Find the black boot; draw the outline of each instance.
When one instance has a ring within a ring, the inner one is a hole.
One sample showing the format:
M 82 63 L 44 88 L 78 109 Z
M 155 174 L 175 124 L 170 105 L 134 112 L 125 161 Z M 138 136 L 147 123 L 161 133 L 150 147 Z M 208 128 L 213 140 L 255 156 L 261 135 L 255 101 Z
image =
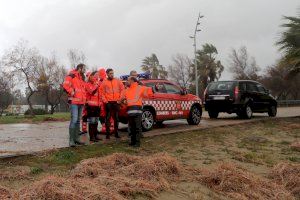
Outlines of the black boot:
M 119 135 L 118 131 L 116 131 L 115 134 L 115 138 L 121 138 Z
M 94 124 L 89 124 L 89 132 L 90 140 L 91 142 L 95 142 L 95 131 Z

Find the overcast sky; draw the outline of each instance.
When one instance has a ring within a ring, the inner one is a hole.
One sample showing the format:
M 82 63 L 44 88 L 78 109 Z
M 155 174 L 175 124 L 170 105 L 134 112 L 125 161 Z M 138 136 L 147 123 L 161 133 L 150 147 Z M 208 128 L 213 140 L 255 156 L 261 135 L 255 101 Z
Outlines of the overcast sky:
M 170 65 L 172 56 L 177 53 L 181 53 L 193 56 L 192 40 L 188 37 L 193 33 L 199 10 L 204 16 L 201 26 L 202 31 L 198 36 L 197 45 L 199 46 L 205 43 L 211 43 L 216 46 L 219 52 L 219 58 L 225 67 L 228 68 L 228 54 L 232 48 L 238 48 L 242 45 L 246 45 L 251 55 L 256 58 L 258 65 L 262 68 L 274 64 L 280 56 L 278 49 L 274 44 L 278 38 L 281 30 L 279 26 L 283 23 L 282 15 L 295 16 L 300 5 L 299 0 L 117 0 L 0 0 L 0 55 L 8 48 L 15 44 L 21 38 L 28 40 L 31 45 L 37 47 L 45 57 L 55 51 L 61 62 L 68 66 L 66 53 L 68 49 L 73 48 L 81 50 L 86 53 L 87 63 L 91 66 L 110 66 L 120 75 L 133 69 L 140 70 L 141 60 L 154 52 L 164 66 Z M 225 71 L 222 79 L 228 79 L 232 76 Z

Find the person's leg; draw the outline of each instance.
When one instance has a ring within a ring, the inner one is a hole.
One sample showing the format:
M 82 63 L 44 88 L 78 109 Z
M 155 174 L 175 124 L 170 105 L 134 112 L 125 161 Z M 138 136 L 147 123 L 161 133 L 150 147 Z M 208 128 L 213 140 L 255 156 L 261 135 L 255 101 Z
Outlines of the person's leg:
M 70 106 L 71 118 L 69 128 L 69 145 L 71 146 L 75 146 L 76 134 L 76 125 L 78 114 L 78 112 L 77 105 L 71 104 Z
M 75 128 L 76 130 L 75 140 L 77 144 L 85 144 L 81 142 L 80 139 L 80 120 L 82 115 L 83 105 L 76 105 L 77 107 L 77 115 L 76 124 Z
M 142 115 L 140 114 L 136 116 L 135 121 L 136 138 L 136 146 L 139 147 L 140 145 L 140 140 L 142 133 L 142 125 L 141 127 Z
M 129 124 L 131 135 L 131 140 L 130 145 L 132 146 L 136 144 L 136 138 L 135 123 L 135 118 L 134 116 L 130 116 L 128 117 L 129 123 Z
M 106 118 L 105 122 L 106 130 L 106 139 L 109 139 L 110 137 L 110 128 L 111 122 L 110 124 L 111 112 L 112 112 L 111 107 L 111 103 L 107 103 L 106 106 Z
M 95 141 L 95 132 L 94 128 L 95 122 L 95 118 L 93 117 L 88 118 L 90 119 L 89 128 L 89 132 L 88 130 L 89 133 L 90 141 Z
M 118 131 L 119 123 L 119 114 L 120 108 L 119 104 L 115 103 L 114 106 L 114 126 L 115 136 L 116 138 L 120 138 Z

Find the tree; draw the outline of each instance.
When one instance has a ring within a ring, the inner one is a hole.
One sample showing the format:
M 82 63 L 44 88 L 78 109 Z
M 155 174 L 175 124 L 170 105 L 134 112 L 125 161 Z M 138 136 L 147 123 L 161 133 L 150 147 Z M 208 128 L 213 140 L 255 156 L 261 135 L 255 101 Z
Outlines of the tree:
M 62 87 L 61 86 L 67 73 L 65 67 L 59 64 L 55 55 L 53 55 L 50 59 L 46 58 L 44 58 L 42 63 L 39 69 L 38 88 L 39 92 L 46 98 L 46 101 L 51 107 L 50 113 L 53 114 L 58 105 L 61 103 L 62 99 L 64 96 L 64 92 Z
M 189 89 L 191 82 L 191 78 L 193 73 L 194 67 L 193 69 L 193 64 L 191 60 L 188 56 L 180 54 L 175 55 L 177 56 L 173 56 L 172 61 L 173 59 L 173 63 L 169 68 L 168 74 L 171 79 L 176 82 L 183 87 Z
M 144 72 L 147 72 L 151 74 L 151 77 L 156 79 L 159 78 L 163 79 L 167 77 L 167 72 L 163 66 L 161 65 L 160 64 L 158 59 L 156 55 L 154 54 L 153 53 L 150 57 L 146 57 L 142 62 L 142 66 L 141 67 Z
M 217 49 L 214 45 L 210 44 L 204 44 L 201 49 L 197 51 L 197 68 L 200 78 L 198 83 L 199 85 L 200 94 L 202 93 L 210 82 L 217 80 L 220 78 L 222 73 L 224 69 L 224 66 L 222 65 L 220 60 L 217 60 L 217 57 L 218 53 Z M 191 78 L 192 78 L 193 83 L 195 81 L 195 77 L 193 74 Z M 193 88 L 195 88 L 195 84 L 193 84 Z
M 290 65 L 279 62 L 277 65 L 270 67 L 267 68 L 266 73 L 261 79 L 261 81 L 271 92 L 277 99 L 284 100 L 288 100 L 290 99 L 295 100 L 300 98 L 300 87 L 299 89 L 300 81 L 300 73 L 297 74 L 292 76 L 289 76 L 290 70 L 288 66 Z
M 232 49 L 230 56 L 230 70 L 233 74 L 234 79 L 248 80 L 258 80 L 259 78 L 258 71 L 259 73 L 260 69 L 257 65 L 254 57 L 249 57 L 246 46 L 242 46 L 238 51 L 234 49 Z
M 0 75 L 0 98 L 0 118 L 2 115 L 4 110 L 7 109 L 10 104 L 11 104 L 13 96 L 12 93 L 10 86 L 9 88 L 10 84 L 9 81 L 8 74 L 1 72 Z
M 76 50 L 78 49 L 70 49 L 67 54 L 67 55 L 69 59 L 70 64 L 73 69 L 77 67 L 76 66 L 80 63 L 84 63 L 86 62 L 86 58 L 85 54 L 81 51 Z
M 11 73 L 15 73 L 19 76 L 18 77 L 21 82 L 25 82 L 26 86 L 26 94 L 27 102 L 29 106 L 31 116 L 34 116 L 33 108 L 31 99 L 32 95 L 36 93 L 37 91 L 36 82 L 38 78 L 38 65 L 40 64 L 41 58 L 40 54 L 36 48 L 30 47 L 28 46 L 28 42 L 23 40 L 20 40 L 14 47 L 5 53 L 2 59 L 2 62 L 4 66 L 10 69 L 11 69 Z
M 280 47 L 280 50 L 284 51 L 284 56 L 282 60 L 284 62 L 288 64 L 289 66 L 290 73 L 294 72 L 299 73 L 300 71 L 300 20 L 300 16 L 298 17 L 286 17 L 285 15 L 284 19 L 289 21 L 281 26 L 287 29 L 283 32 L 280 39 L 276 44 Z

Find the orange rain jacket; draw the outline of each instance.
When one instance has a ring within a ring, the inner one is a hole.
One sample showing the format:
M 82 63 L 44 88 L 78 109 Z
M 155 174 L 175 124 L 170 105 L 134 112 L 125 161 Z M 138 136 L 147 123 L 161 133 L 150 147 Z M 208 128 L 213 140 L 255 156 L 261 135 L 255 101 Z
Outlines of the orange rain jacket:
M 106 79 L 103 81 L 100 87 L 100 92 L 102 95 L 102 99 L 104 103 L 111 102 L 111 101 L 115 101 L 116 102 L 121 100 L 121 94 L 124 90 L 125 89 L 123 84 L 119 79 L 113 78 L 112 80 Z
M 135 106 L 142 106 L 142 102 L 143 98 L 146 98 L 151 96 L 152 94 L 153 96 L 153 91 L 151 87 L 142 86 L 135 82 L 130 85 L 130 87 L 125 90 L 122 95 L 122 99 L 126 99 L 126 102 L 128 107 Z
M 76 104 L 80 105 L 85 104 L 86 100 L 86 93 L 85 88 L 86 84 L 83 79 L 81 75 L 78 71 L 74 70 L 72 70 L 65 78 L 63 85 L 64 90 L 68 93 L 68 100 L 71 101 L 71 104 Z

